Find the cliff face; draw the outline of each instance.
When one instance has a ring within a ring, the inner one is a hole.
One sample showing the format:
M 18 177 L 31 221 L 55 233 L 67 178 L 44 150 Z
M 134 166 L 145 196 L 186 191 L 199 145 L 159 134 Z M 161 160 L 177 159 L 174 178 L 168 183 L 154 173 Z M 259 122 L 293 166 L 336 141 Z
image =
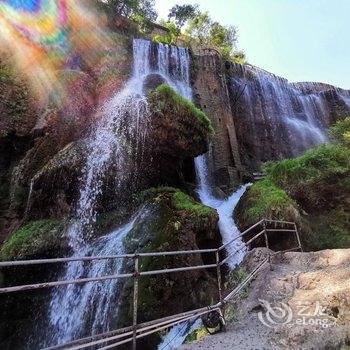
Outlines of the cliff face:
M 228 89 L 223 69 L 224 69 L 222 58 L 216 50 L 210 49 L 202 49 L 197 51 L 194 57 L 194 82 L 193 80 L 195 98 L 196 102 L 211 120 L 215 131 L 215 136 L 211 145 L 209 153 L 209 165 L 211 180 L 212 184 L 226 193 L 230 193 L 233 187 L 241 182 L 242 172 L 243 171 L 236 134 L 236 128 L 233 120 Z
M 336 121 L 350 114 L 350 91 L 337 88 L 328 84 L 307 82 L 299 83 L 290 83 L 285 79 L 253 66 L 249 65 L 242 65 L 232 62 L 224 63 L 220 55 L 214 48 L 195 50 L 193 67 L 194 74 L 193 83 L 196 101 L 210 118 L 214 126 L 216 134 L 210 148 L 209 156 L 210 174 L 213 185 L 227 193 L 243 179 L 245 172 L 259 171 L 263 162 L 297 156 L 317 145 L 328 141 L 326 129 Z
M 249 171 L 259 170 L 263 162 L 296 156 L 321 143 L 327 142 L 326 129 L 337 120 L 350 114 L 350 91 L 339 89 L 331 85 L 319 83 L 289 83 L 287 80 L 250 65 L 241 65 L 231 62 L 226 65 L 231 107 L 234 118 L 242 162 Z

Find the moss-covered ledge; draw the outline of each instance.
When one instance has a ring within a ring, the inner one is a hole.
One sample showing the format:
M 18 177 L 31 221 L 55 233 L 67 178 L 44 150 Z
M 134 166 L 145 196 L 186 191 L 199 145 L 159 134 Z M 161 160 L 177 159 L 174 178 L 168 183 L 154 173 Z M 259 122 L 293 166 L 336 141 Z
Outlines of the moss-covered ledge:
M 49 257 L 58 256 L 62 250 L 68 249 L 65 241 L 63 235 L 65 225 L 63 221 L 59 220 L 48 219 L 46 220 L 32 221 L 23 226 L 14 233 L 3 245 L 0 250 L 0 260 L 22 260 L 30 258 L 43 257 Z
M 236 211 L 236 218 L 240 226 L 246 228 L 265 218 L 276 220 L 294 221 L 299 222 L 300 218 L 299 209 L 297 204 L 283 189 L 278 187 L 273 181 L 267 178 L 253 184 L 244 195 L 238 205 Z
M 214 134 L 214 130 L 208 117 L 191 102 L 187 100 L 177 93 L 168 84 L 162 84 L 148 94 L 148 103 L 152 118 L 152 124 L 151 139 L 155 140 L 153 147 L 158 153 L 174 155 L 179 158 L 195 157 L 206 152 L 208 147 L 208 142 Z

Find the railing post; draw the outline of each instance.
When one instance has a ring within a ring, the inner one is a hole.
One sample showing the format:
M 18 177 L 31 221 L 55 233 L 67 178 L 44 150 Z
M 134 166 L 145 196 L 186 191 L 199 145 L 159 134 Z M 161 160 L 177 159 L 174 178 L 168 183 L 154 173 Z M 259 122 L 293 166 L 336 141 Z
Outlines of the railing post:
M 136 335 L 137 337 L 137 321 L 138 301 L 138 288 L 139 268 L 139 258 L 136 254 L 135 258 L 134 271 L 133 280 L 134 284 L 133 299 L 133 350 L 136 350 L 137 340 Z
M 219 249 L 217 249 L 215 253 L 217 270 L 217 277 L 218 287 L 218 291 L 220 302 L 220 306 L 219 311 L 222 323 L 223 329 L 226 330 L 226 325 L 224 311 L 223 307 L 224 307 L 223 303 L 222 286 L 222 282 L 221 269 L 220 262 Z
M 296 224 L 295 222 L 294 225 L 294 226 L 296 238 L 301 252 L 303 252 L 303 251 L 300 238 Z
M 263 227 L 265 240 L 266 248 L 270 249 L 269 248 L 268 235 L 267 236 L 266 225 L 266 221 L 264 218 L 263 223 Z
M 217 274 L 218 290 L 220 302 L 221 303 L 223 298 L 222 297 L 222 289 L 221 284 L 222 286 L 221 272 L 220 261 L 219 254 L 219 250 L 216 250 L 215 254 L 216 258 Z

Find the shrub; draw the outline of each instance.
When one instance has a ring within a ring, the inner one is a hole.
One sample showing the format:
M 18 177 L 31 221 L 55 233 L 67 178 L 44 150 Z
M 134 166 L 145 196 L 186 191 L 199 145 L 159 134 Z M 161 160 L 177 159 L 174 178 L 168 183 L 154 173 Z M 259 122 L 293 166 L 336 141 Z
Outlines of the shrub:
M 329 129 L 329 135 L 331 139 L 333 142 L 341 144 L 347 147 L 350 147 L 350 117 L 348 117 L 343 120 L 339 121 Z

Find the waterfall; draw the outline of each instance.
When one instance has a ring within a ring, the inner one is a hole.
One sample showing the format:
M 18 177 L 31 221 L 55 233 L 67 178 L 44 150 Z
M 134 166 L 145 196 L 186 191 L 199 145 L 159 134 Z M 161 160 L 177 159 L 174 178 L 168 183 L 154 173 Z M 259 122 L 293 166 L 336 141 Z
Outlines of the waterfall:
M 149 121 L 146 98 L 143 93 L 142 88 L 143 79 L 150 73 L 150 43 L 146 41 L 135 41 L 133 46 L 134 60 L 133 75 L 122 90 L 103 106 L 100 119 L 93 134 L 90 139 L 88 157 L 83 171 L 84 177 L 80 191 L 80 195 L 76 210 L 67 231 L 69 243 L 73 251 L 73 257 L 123 254 L 123 239 L 132 227 L 133 220 L 124 226 L 104 237 L 98 238 L 90 242 L 97 215 L 96 207 L 102 193 L 102 185 L 112 163 L 115 176 L 115 195 L 117 196 L 123 185 L 137 174 L 137 169 L 132 173 L 124 170 L 132 157 L 137 153 L 142 153 L 145 144 Z M 56 288 L 50 305 L 49 316 L 53 330 L 49 344 L 59 344 L 67 342 L 85 334 L 109 330 L 109 319 L 113 293 L 118 285 L 118 280 L 99 283 L 89 283 L 82 286 L 78 285 L 72 285 Z M 80 262 L 69 263 L 61 279 L 68 280 L 86 277 L 93 277 L 119 272 L 122 265 L 121 261 L 114 261 L 104 260 L 87 264 Z M 88 317 L 93 313 L 94 317 Z
M 215 197 L 212 193 L 208 171 L 206 155 L 201 155 L 195 159 L 196 170 L 199 181 L 198 193 L 202 203 L 216 210 L 219 216 L 219 227 L 222 238 L 223 244 L 225 244 L 236 238 L 241 234 L 233 218 L 234 209 L 250 184 L 246 184 L 241 186 L 226 199 L 220 199 Z M 234 253 L 236 250 L 240 249 L 228 262 L 229 267 L 233 268 L 243 260 L 246 252 L 242 239 L 238 239 L 226 248 L 228 254 Z
M 238 140 L 243 151 L 241 155 L 243 162 L 249 170 L 259 171 L 262 163 L 267 161 L 298 156 L 306 151 L 320 144 L 328 142 L 326 129 L 342 115 L 347 116 L 350 111 L 350 92 L 326 84 L 316 83 L 290 83 L 285 79 L 253 66 L 231 63 L 229 71 L 230 75 L 230 82 L 229 87 L 231 98 L 231 105 L 234 117 Z
M 287 139 L 283 141 L 288 143 L 291 149 L 294 149 L 294 155 L 298 155 L 302 152 L 328 140 L 325 131 L 325 125 L 323 125 L 320 116 L 327 113 L 322 97 L 318 94 L 306 94 L 301 91 L 294 85 L 289 83 L 284 79 L 277 77 L 262 70 L 256 70 L 254 76 L 254 80 L 245 70 L 242 77 L 233 80 L 240 86 L 245 86 L 242 97 L 244 101 L 244 105 L 250 107 L 247 111 L 248 117 L 253 118 L 263 117 L 267 121 L 272 133 L 279 128 L 283 128 Z M 254 116 L 256 113 L 255 107 L 260 110 L 259 115 Z
M 104 105 L 101 116 L 94 133 L 90 138 L 88 155 L 83 173 L 84 175 L 81 187 L 79 200 L 67 231 L 70 245 L 73 251 L 73 257 L 117 255 L 124 253 L 123 240 L 130 231 L 138 216 L 133 218 L 125 225 L 103 237 L 93 238 L 94 224 L 97 217 L 97 206 L 102 193 L 102 185 L 111 167 L 115 176 L 115 197 L 125 185 L 138 178 L 137 164 L 133 163 L 133 172 L 128 171 L 127 165 L 135 155 L 142 156 L 147 141 L 147 132 L 150 126 L 146 97 L 143 90 L 143 82 L 148 75 L 155 73 L 161 75 L 165 81 L 186 98 L 191 99 L 191 94 L 188 50 L 161 44 L 156 44 L 140 39 L 135 39 L 133 45 L 134 66 L 132 76 L 123 89 Z M 50 305 L 49 314 L 51 336 L 45 341 L 45 345 L 62 344 L 86 335 L 108 331 L 118 315 L 118 279 L 96 283 L 88 283 L 84 285 L 71 285 L 55 289 Z M 123 265 L 121 260 L 102 260 L 95 262 L 87 263 L 75 262 L 69 263 L 61 279 L 65 280 L 121 273 Z
M 158 74 L 179 93 L 188 100 L 192 100 L 192 91 L 190 83 L 190 57 L 187 49 L 161 44 L 156 44 L 140 39 L 135 39 L 133 46 L 134 61 L 133 74 L 123 89 L 104 105 L 101 112 L 101 117 L 96 126 L 94 134 L 90 137 L 88 155 L 84 169 L 80 195 L 75 212 L 68 228 L 67 233 L 74 257 L 115 255 L 124 253 L 123 240 L 130 231 L 141 212 L 122 227 L 102 237 L 94 238 L 94 225 L 98 213 L 97 206 L 102 194 L 104 180 L 111 168 L 115 177 L 115 197 L 123 190 L 123 186 L 137 179 L 137 164 L 132 163 L 134 172 L 128 171 L 127 164 L 138 155 L 142 155 L 147 142 L 147 132 L 150 127 L 149 113 L 143 83 L 149 74 Z M 118 290 L 119 284 L 118 279 L 96 283 L 90 283 L 56 288 L 53 293 L 49 311 L 49 318 L 51 326 L 51 335 L 44 345 L 53 345 L 62 344 L 86 335 L 109 331 L 116 319 L 120 302 Z M 199 191 L 201 200 L 218 211 L 220 218 L 219 224 L 224 243 L 240 234 L 232 219 L 233 209 L 247 186 L 244 186 L 225 201 L 219 200 L 211 196 L 206 171 L 205 156 L 196 158 L 196 167 L 200 182 Z M 65 280 L 121 273 L 124 264 L 119 260 L 103 260 L 88 263 L 74 262 L 68 264 L 61 279 Z M 230 263 L 231 267 L 242 259 L 244 252 Z M 243 242 L 238 241 L 238 246 Z

